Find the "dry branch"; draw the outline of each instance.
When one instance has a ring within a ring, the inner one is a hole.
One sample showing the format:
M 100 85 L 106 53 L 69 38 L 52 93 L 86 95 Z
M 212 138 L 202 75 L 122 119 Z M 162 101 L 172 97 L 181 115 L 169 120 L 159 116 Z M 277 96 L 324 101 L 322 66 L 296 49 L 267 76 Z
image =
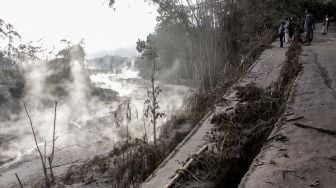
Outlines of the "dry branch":
M 48 158 L 50 170 L 51 180 L 52 185 L 54 183 L 55 183 L 54 175 L 53 172 L 52 168 L 52 163 L 54 159 L 55 143 L 56 139 L 55 138 L 56 122 L 57 112 L 57 101 L 55 101 L 54 116 L 53 127 L 53 131 L 52 146 L 52 150 L 51 154 Z
M 16 172 L 15 175 L 19 183 L 20 187 L 21 188 L 23 188 L 22 182 L 21 181 Z
M 35 132 L 33 125 L 32 119 L 31 118 L 29 114 L 25 103 L 24 102 L 24 107 L 25 111 L 30 123 L 31 128 L 35 143 L 37 149 L 41 160 L 43 171 L 45 178 L 46 187 L 50 187 L 50 182 L 48 176 L 46 167 L 43 155 L 42 154 L 38 145 L 38 144 Z
M 195 155 L 191 157 L 183 167 L 183 168 L 178 170 L 176 175 L 173 178 L 168 184 L 166 184 L 164 188 L 168 188 L 172 187 L 175 183 L 181 176 L 182 172 L 187 171 L 187 170 L 191 165 L 194 161 L 196 156 L 198 156 L 206 150 L 208 149 L 208 145 L 204 145 Z
M 297 117 L 285 120 L 288 122 L 299 120 L 304 118 L 304 116 L 301 116 Z

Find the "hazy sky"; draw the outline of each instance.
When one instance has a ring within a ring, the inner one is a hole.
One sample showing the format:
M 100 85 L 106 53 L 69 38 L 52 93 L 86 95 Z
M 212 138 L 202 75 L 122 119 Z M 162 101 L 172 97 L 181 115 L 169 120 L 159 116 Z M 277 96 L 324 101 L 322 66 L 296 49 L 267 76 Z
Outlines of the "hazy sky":
M 83 37 L 85 40 L 85 48 L 89 54 L 101 50 L 112 50 L 118 48 L 129 47 L 134 46 L 138 38 L 144 39 L 149 33 L 153 31 L 156 24 L 155 18 L 157 14 L 154 6 L 150 6 L 142 0 L 118 0 L 115 6 L 116 10 L 109 8 L 106 0 L 0 0 L 0 18 L 12 24 L 23 37 L 23 41 L 36 41 L 44 37 L 45 42 L 50 46 L 59 44 L 60 39 L 65 38 L 77 42 Z

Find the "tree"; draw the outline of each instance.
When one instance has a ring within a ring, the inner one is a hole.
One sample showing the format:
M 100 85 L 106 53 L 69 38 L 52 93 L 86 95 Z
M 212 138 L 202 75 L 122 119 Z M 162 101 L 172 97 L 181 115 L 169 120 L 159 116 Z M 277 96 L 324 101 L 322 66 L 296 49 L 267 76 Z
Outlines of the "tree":
M 143 0 L 146 2 L 157 4 L 159 16 L 157 17 L 158 23 L 156 33 L 156 40 L 161 40 L 160 34 L 165 34 L 162 31 L 170 27 L 177 26 L 176 33 L 168 31 L 186 40 L 177 41 L 173 46 L 179 46 L 179 52 L 174 52 L 174 48 L 168 45 L 156 42 L 157 54 L 160 60 L 160 64 L 165 67 L 164 63 L 170 64 L 172 60 L 165 54 L 181 59 L 180 66 L 184 69 L 183 73 L 190 79 L 191 86 L 200 90 L 206 90 L 216 87 L 220 81 L 224 80 L 229 81 L 236 76 L 239 71 L 244 67 L 241 62 L 253 47 L 259 46 L 252 41 L 257 39 L 267 31 L 273 32 L 281 20 L 289 16 L 293 16 L 295 24 L 299 27 L 302 25 L 302 21 L 304 17 L 304 9 L 309 8 L 316 17 L 321 17 L 322 12 L 331 14 L 334 1 L 308 0 L 287 1 L 270 0 L 266 1 L 262 0 Z M 111 4 L 116 2 L 113 0 Z
M 4 20 L 0 19 L 0 41 L 2 45 L 0 45 L 0 62 L 2 62 L 4 67 L 6 62 L 11 62 L 12 64 L 16 63 L 20 61 L 26 61 L 24 62 L 38 60 L 37 53 L 43 51 L 41 47 L 35 46 L 30 42 L 23 44 L 18 42 L 21 38 L 21 35 L 15 30 L 14 26 L 9 23 L 6 23 Z
M 157 70 L 156 63 L 157 65 L 156 57 L 157 59 L 157 52 L 155 46 L 153 42 L 152 35 L 149 35 L 146 41 L 142 41 L 139 39 L 137 43 L 137 47 L 136 47 L 139 53 L 141 53 L 142 58 L 146 58 L 152 62 L 153 66 L 151 78 L 151 87 L 152 88 L 147 91 L 147 98 L 145 101 L 145 106 L 144 115 L 145 117 L 150 119 L 150 121 L 153 125 L 154 144 L 156 145 L 157 135 L 157 119 L 162 117 L 164 114 L 158 111 L 160 109 L 158 97 L 162 90 L 160 87 L 155 85 L 155 74 Z
M 54 151 L 56 138 L 55 136 L 56 132 L 56 118 L 57 106 L 57 102 L 55 101 L 54 117 L 53 126 L 52 148 L 51 155 L 50 153 L 48 157 L 46 151 L 46 140 L 44 147 L 45 147 L 44 156 L 42 153 L 37 141 L 36 133 L 35 131 L 31 117 L 27 109 L 26 103 L 25 105 L 24 103 L 24 108 L 27 116 L 29 120 L 31 129 L 32 130 L 32 134 L 34 138 L 36 148 L 39 154 L 42 166 L 43 172 L 45 179 L 45 184 L 47 188 L 48 188 L 55 184 L 55 180 L 53 172 L 53 168 L 52 163 L 54 158 L 55 150 Z M 48 175 L 47 169 L 47 165 L 46 163 L 48 159 L 50 174 L 50 178 Z M 18 182 L 19 181 L 20 183 L 20 181 L 17 175 Z

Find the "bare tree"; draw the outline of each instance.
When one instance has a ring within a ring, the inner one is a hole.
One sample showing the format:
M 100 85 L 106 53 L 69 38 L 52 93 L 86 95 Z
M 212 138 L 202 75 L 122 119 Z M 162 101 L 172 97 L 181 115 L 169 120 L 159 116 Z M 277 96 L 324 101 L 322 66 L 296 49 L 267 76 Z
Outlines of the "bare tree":
M 52 151 L 49 157 L 48 158 L 50 170 L 51 179 L 51 183 L 54 184 L 55 182 L 54 176 L 52 168 L 52 164 L 54 159 L 55 149 L 55 143 L 56 139 L 55 135 L 56 131 L 56 124 L 57 108 L 57 101 L 55 101 L 54 116 L 53 126 L 53 130 L 52 147 Z
M 125 121 L 126 125 L 126 134 L 127 140 L 126 138 L 127 145 L 130 137 L 129 134 L 129 125 L 132 120 L 132 115 L 130 106 L 130 102 L 128 99 L 126 106 L 126 114 L 125 112 L 126 116 L 126 123 Z
M 33 125 L 32 119 L 31 118 L 29 114 L 25 103 L 24 102 L 24 107 L 25 111 L 30 123 L 30 125 L 34 139 L 36 147 L 40 157 L 42 165 L 43 171 L 45 178 L 45 183 L 46 187 L 50 187 L 50 185 L 51 185 L 48 177 L 47 170 L 44 158 L 38 144 L 35 132 Z
M 57 102 L 55 101 L 54 115 L 53 128 L 52 147 L 51 155 L 47 156 L 47 150 L 46 152 L 47 143 L 45 139 L 44 148 L 44 156 L 42 153 L 39 147 L 37 140 L 36 135 L 31 117 L 27 109 L 27 107 L 25 103 L 24 102 L 24 107 L 25 111 L 30 123 L 30 125 L 34 139 L 36 147 L 40 157 L 42 165 L 44 175 L 45 179 L 45 184 L 47 188 L 48 188 L 52 185 L 55 184 L 55 180 L 54 176 L 52 163 L 53 163 L 55 152 L 56 131 L 56 125 L 57 107 Z M 48 164 L 49 162 L 50 177 L 48 176 L 47 167 L 46 163 L 48 160 Z

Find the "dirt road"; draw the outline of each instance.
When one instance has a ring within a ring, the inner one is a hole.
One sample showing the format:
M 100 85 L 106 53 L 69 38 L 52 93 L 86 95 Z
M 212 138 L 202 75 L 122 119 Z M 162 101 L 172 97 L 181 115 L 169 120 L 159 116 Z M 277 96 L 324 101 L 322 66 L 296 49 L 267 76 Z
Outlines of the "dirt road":
M 239 187 L 244 188 L 293 187 L 317 187 L 330 188 L 335 187 L 336 183 L 336 31 L 334 30 L 326 36 L 321 36 L 320 32 L 315 32 L 315 38 L 311 46 L 304 46 L 301 58 L 303 69 L 294 84 L 289 100 L 285 114 L 282 121 L 277 125 L 270 136 L 268 141 L 254 161 L 248 172 L 243 179 Z

